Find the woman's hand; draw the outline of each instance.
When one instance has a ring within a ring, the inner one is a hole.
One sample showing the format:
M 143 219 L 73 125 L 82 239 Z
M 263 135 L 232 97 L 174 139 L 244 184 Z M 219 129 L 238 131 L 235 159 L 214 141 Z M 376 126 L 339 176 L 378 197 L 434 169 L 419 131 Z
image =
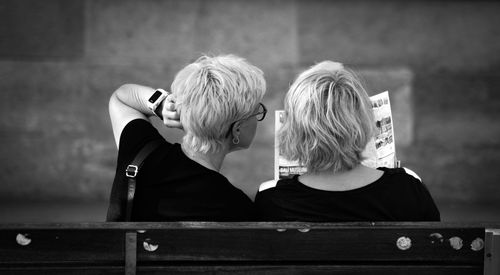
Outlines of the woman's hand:
M 176 109 L 175 100 L 171 93 L 169 94 L 163 103 L 162 113 L 164 125 L 170 128 L 174 128 L 183 129 L 183 127 L 180 121 L 180 113 Z

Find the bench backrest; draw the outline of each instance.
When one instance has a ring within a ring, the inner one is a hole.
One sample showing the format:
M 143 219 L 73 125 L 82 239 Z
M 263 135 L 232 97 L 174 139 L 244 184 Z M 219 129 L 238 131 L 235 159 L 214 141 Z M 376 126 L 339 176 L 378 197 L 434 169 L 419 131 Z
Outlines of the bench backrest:
M 174 222 L 170 223 L 95 223 L 73 224 L 0 224 L 0 272 L 20 274 L 64 274 L 71 272 L 79 274 L 105 274 L 191 273 L 220 272 L 245 274 L 249 273 L 286 274 L 294 273 L 351 274 L 485 274 L 498 271 L 494 266 L 499 256 L 492 252 L 499 249 L 498 234 L 485 233 L 486 225 L 435 223 L 350 223 L 346 224 L 320 223 L 270 223 L 264 222 L 248 223 Z

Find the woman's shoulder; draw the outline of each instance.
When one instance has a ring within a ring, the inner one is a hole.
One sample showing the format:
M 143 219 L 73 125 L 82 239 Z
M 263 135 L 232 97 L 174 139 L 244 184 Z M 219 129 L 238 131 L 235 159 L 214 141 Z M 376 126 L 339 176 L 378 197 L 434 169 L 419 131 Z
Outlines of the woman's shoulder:
M 401 193 L 410 192 L 416 194 L 421 194 L 428 193 L 427 187 L 424 183 L 422 179 L 417 173 L 410 169 L 401 167 L 403 168 L 389 168 L 379 169 L 384 171 L 384 176 L 378 181 L 378 186 L 384 189 L 389 188 L 393 190 L 400 190 L 397 192 L 403 192 Z
M 148 121 L 144 119 L 136 119 L 129 122 L 124 128 L 121 134 L 119 148 L 119 150 L 125 151 L 132 151 L 128 153 L 133 153 L 139 150 L 148 142 L 157 139 L 161 140 L 166 142 L 156 128 Z
M 392 168 L 380 167 L 376 169 L 383 171 L 384 173 L 385 178 L 396 177 L 394 178 L 402 179 L 406 179 L 409 181 L 413 182 L 417 181 L 421 183 L 422 183 L 422 179 L 421 178 L 417 173 L 410 169 L 405 167 L 399 168 Z

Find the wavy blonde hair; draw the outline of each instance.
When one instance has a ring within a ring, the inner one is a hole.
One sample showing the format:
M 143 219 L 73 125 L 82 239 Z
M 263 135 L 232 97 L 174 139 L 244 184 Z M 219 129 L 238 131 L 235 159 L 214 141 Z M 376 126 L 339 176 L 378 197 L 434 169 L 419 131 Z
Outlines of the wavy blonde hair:
M 242 58 L 234 55 L 223 55 L 214 57 L 203 56 L 178 72 L 171 86 L 171 90 L 176 100 L 177 109 L 181 114 L 180 119 L 186 133 L 183 139 L 183 144 L 194 151 L 204 153 L 221 151 L 231 123 L 252 114 L 255 109 L 265 94 L 266 84 L 262 71 Z
M 284 101 L 285 115 L 284 122 L 278 134 L 279 146 L 282 154 L 288 159 L 297 160 L 303 165 L 307 166 L 308 172 L 312 173 L 329 170 L 335 172 L 349 170 L 353 168 L 361 162 L 363 150 L 373 134 L 373 114 L 370 101 L 367 94 L 356 75 L 339 64 L 331 61 L 324 61 L 301 73 L 294 82 L 287 93 Z

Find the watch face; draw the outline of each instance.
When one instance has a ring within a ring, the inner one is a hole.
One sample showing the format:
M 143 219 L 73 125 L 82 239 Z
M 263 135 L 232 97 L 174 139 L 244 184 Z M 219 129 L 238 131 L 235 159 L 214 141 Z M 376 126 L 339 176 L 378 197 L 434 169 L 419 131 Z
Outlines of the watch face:
M 163 93 L 159 91 L 155 91 L 155 93 L 150 97 L 148 101 L 151 103 L 157 102 L 156 101 L 162 94 Z

